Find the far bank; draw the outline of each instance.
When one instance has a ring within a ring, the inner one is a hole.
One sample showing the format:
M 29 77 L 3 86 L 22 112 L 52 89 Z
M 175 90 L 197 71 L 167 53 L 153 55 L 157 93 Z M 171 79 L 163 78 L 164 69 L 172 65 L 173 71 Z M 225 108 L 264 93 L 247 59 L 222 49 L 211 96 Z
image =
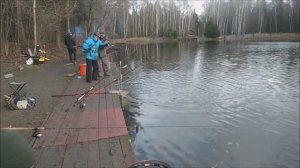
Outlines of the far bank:
M 133 37 L 127 38 L 113 39 L 109 40 L 113 43 L 136 44 L 140 44 L 155 43 L 159 42 L 178 41 L 184 41 L 197 40 L 198 42 L 215 41 L 300 41 L 300 34 L 298 33 L 281 33 L 271 34 L 265 33 L 261 34 L 257 33 L 257 34 L 234 35 L 221 36 L 215 39 L 211 38 L 192 36 L 174 38 L 154 37 Z

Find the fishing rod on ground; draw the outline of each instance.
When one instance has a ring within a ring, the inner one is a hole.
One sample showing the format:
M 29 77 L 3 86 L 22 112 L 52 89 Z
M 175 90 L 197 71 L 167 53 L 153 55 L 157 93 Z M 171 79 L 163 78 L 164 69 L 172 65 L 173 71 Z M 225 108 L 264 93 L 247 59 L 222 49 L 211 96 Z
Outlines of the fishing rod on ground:
M 102 79 L 97 82 L 91 87 L 83 93 L 81 94 L 80 95 L 72 105 L 71 103 L 71 106 L 65 110 L 65 112 L 69 112 L 70 110 L 71 109 L 77 105 L 79 105 L 79 106 L 81 109 L 85 107 L 85 106 L 84 102 L 83 104 L 84 98 L 94 89 L 99 87 L 95 87 L 101 82 L 103 82 L 101 81 L 105 79 L 104 78 Z M 116 79 L 113 80 L 107 84 L 102 87 L 105 88 L 109 86 L 118 80 Z
M 89 97 L 94 95 L 98 93 L 96 92 L 91 93 L 93 94 L 88 94 L 94 89 L 99 88 L 102 86 L 96 87 L 96 86 L 104 80 L 104 78 L 102 79 L 97 82 L 91 87 L 87 90 L 81 94 L 80 95 L 72 105 L 71 103 L 71 106 L 64 111 L 67 112 L 68 112 L 78 104 L 81 109 L 85 107 L 85 103 L 82 102 L 84 102 L 86 97 L 89 96 Z M 117 77 L 116 79 L 114 79 L 110 82 L 107 84 L 101 87 L 105 88 L 109 86 L 115 82 L 119 80 L 118 79 Z M 129 71 L 123 75 L 126 75 L 132 72 L 134 69 L 133 70 L 130 68 L 131 71 Z
M 85 96 L 89 96 L 97 94 L 122 94 L 120 95 L 125 94 L 125 95 L 128 94 L 124 91 L 120 91 L 114 90 L 106 91 L 103 89 L 100 88 L 98 89 L 93 92 L 91 92 Z M 68 93 L 68 94 L 52 95 L 50 96 L 53 97 L 57 98 L 66 97 L 72 97 L 81 95 L 81 93 Z

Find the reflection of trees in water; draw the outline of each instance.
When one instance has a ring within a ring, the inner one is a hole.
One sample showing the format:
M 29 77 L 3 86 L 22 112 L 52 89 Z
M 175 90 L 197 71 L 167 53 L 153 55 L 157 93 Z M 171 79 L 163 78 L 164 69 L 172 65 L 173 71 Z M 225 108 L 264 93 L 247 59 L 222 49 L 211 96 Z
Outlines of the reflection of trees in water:
M 162 71 L 170 71 L 174 68 L 178 66 L 186 57 L 194 56 L 197 51 L 198 43 L 192 42 L 171 42 L 167 43 L 156 43 L 148 44 L 124 45 L 119 47 L 118 52 L 120 52 L 117 58 L 117 62 L 122 61 L 122 66 L 126 65 L 132 68 L 133 63 L 135 67 L 132 69 L 138 69 L 143 66 L 143 71 L 145 72 L 153 70 Z M 139 103 L 135 99 L 139 95 L 131 95 L 130 92 L 127 96 L 122 98 L 122 105 L 125 119 L 131 141 L 133 143 L 138 132 L 139 125 L 137 122 L 136 117 L 140 115 Z M 124 77 L 124 88 L 129 87 L 128 90 L 131 90 L 133 86 L 129 86 L 130 84 L 126 82 L 126 77 Z M 135 73 L 130 73 L 131 76 Z M 125 74 L 127 70 L 124 69 Z
M 128 132 L 129 136 L 129 141 L 130 143 L 134 143 L 137 132 L 138 134 L 139 124 L 137 123 L 136 116 L 141 115 L 140 113 L 135 110 L 134 109 L 133 107 L 137 105 L 137 104 L 130 102 L 128 97 L 120 96 L 124 115 L 124 116 Z M 139 108 L 138 106 L 137 108 Z
M 187 47 L 188 49 L 189 50 L 196 50 L 193 48 L 197 47 L 197 43 L 193 42 L 186 42 L 182 43 L 176 42 L 170 42 L 166 43 L 157 43 L 140 45 L 132 45 L 128 46 L 129 50 L 129 51 L 126 56 L 127 60 L 135 61 L 137 63 L 141 63 L 145 70 L 168 70 L 173 69 L 171 64 L 174 64 L 174 66 L 182 61 L 186 55 L 183 54 L 183 51 L 187 51 Z M 195 51 L 189 51 L 191 52 L 197 52 Z M 197 53 L 192 53 L 195 54 Z

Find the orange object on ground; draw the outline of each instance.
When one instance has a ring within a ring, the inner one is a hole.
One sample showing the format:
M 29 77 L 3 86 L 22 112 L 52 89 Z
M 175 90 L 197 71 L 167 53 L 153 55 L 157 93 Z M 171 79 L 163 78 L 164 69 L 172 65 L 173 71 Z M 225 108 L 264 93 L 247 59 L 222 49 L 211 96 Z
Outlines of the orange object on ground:
M 80 74 L 81 76 L 85 76 L 86 74 L 86 64 L 80 64 L 79 66 Z

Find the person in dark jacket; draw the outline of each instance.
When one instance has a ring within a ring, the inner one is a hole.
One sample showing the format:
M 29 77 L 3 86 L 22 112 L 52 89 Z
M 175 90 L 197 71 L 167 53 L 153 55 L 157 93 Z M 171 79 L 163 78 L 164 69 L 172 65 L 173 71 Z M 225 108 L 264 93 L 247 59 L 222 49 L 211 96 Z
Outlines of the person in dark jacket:
M 71 33 L 69 32 L 65 35 L 64 40 L 65 44 L 67 47 L 69 55 L 69 58 L 70 62 L 74 62 L 75 64 L 76 60 L 76 47 L 75 40 L 73 38 Z
M 104 48 L 99 48 L 99 63 L 101 63 L 103 71 L 104 76 L 109 76 L 108 69 L 107 52 L 106 54 L 107 50 L 107 47 L 102 47 Z M 106 42 L 105 33 L 102 33 L 101 31 L 100 35 L 100 39 L 102 42 Z
M 91 84 L 92 80 L 97 80 L 98 78 L 98 69 L 99 71 L 98 64 L 98 53 L 99 47 L 101 48 L 107 46 L 108 44 L 99 40 L 100 36 L 100 32 L 96 32 L 85 41 L 82 46 L 83 52 L 86 58 L 86 81 Z

